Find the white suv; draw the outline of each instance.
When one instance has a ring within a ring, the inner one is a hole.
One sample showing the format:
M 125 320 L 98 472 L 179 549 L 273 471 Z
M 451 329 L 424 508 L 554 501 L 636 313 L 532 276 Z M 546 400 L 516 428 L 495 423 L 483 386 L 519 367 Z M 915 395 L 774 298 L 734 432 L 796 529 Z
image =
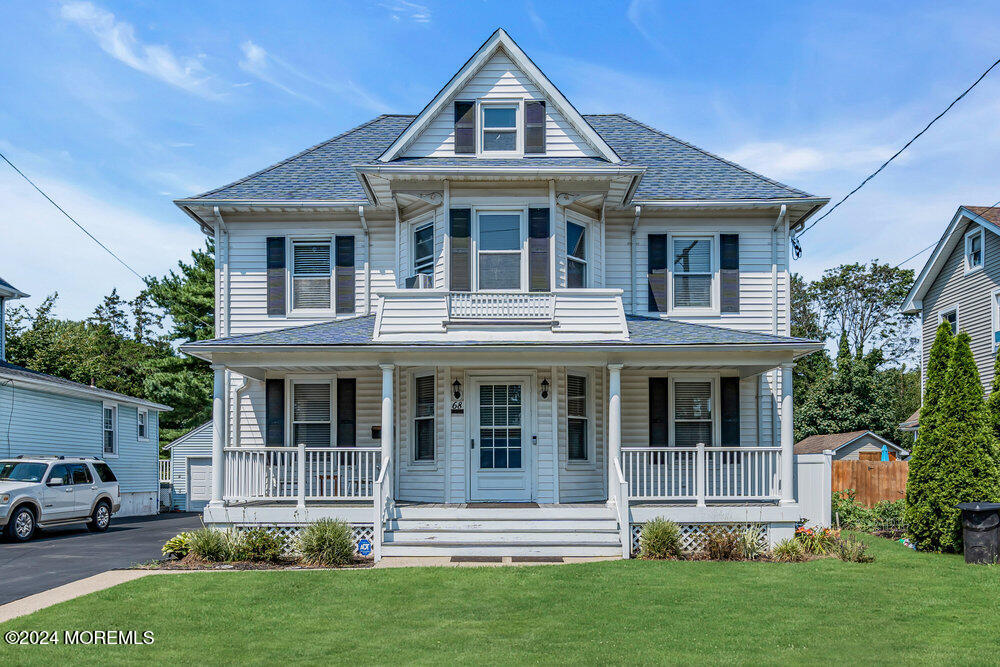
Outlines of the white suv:
M 16 541 L 26 541 L 32 537 L 37 526 L 43 528 L 70 523 L 87 522 L 89 530 L 101 532 L 107 530 L 112 514 L 120 509 L 119 484 L 110 467 L 100 459 L 61 457 L 22 457 L 0 461 L 0 529 L 6 527 L 6 535 Z

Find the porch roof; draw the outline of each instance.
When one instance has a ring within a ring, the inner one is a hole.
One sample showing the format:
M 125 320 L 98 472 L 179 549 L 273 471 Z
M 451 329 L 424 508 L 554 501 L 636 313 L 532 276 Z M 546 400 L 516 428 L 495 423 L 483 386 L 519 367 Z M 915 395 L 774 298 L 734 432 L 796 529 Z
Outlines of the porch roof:
M 763 346 L 802 347 L 804 352 L 819 349 L 821 343 L 807 339 L 772 335 L 667 319 L 627 315 L 626 320 L 629 332 L 629 341 L 613 341 L 573 342 L 574 346 L 588 345 L 653 346 Z M 215 348 L 238 348 L 282 346 L 398 346 L 399 342 L 377 342 L 373 340 L 375 315 L 360 317 L 187 343 L 180 349 L 197 355 L 197 351 Z M 516 340 L 516 333 L 512 333 L 509 341 L 411 341 L 408 345 L 445 346 L 528 346 L 565 345 L 563 343 Z

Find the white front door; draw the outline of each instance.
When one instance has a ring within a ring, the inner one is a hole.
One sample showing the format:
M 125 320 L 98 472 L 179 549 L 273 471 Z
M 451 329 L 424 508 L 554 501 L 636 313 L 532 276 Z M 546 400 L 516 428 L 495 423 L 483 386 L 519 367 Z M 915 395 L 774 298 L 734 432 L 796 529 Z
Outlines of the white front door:
M 485 378 L 474 380 L 472 390 L 470 453 L 471 457 L 471 501 L 532 501 L 531 475 L 532 439 L 533 433 L 530 409 L 529 379 L 525 378 Z
M 187 459 L 188 465 L 188 480 L 187 511 L 202 511 L 211 497 L 211 458 L 191 457 Z

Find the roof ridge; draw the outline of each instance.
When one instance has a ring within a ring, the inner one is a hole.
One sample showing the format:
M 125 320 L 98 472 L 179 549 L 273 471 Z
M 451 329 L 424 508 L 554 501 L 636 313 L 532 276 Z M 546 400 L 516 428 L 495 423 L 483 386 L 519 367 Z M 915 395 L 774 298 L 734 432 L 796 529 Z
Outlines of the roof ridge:
M 785 189 L 803 196 L 811 196 L 809 193 L 771 178 L 747 168 L 737 163 L 722 157 L 704 149 L 636 119 L 624 113 L 619 113 L 615 114 L 606 114 L 610 116 L 619 116 L 637 125 L 687 147 L 697 151 L 710 158 L 717 160 L 742 171 L 747 174 L 765 181 L 771 184 Z
M 279 167 L 309 153 L 371 125 L 386 117 L 406 117 L 402 114 L 382 114 L 328 139 L 302 150 L 297 153 L 250 174 L 225 185 L 215 188 L 200 194 L 191 196 L 185 199 L 199 199 L 213 194 L 230 187 L 236 186 Z

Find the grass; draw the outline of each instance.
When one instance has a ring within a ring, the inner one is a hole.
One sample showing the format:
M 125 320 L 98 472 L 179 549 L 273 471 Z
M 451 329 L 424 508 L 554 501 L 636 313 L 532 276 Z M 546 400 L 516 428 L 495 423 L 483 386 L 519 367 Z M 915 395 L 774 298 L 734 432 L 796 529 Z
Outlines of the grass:
M 382 569 L 364 571 L 207 573 L 151 576 L 43 610 L 0 626 L 0 630 L 94 629 L 153 630 L 156 642 L 149 646 L 0 646 L 0 664 L 172 663 L 177 664 L 343 663 L 364 664 L 411 663 L 717 663 L 862 662 L 981 663 L 1000 653 L 1000 569 L 965 565 L 960 556 L 916 553 L 890 541 L 867 537 L 878 560 L 872 564 L 852 564 L 830 559 L 795 564 L 625 561 L 538 567 Z

